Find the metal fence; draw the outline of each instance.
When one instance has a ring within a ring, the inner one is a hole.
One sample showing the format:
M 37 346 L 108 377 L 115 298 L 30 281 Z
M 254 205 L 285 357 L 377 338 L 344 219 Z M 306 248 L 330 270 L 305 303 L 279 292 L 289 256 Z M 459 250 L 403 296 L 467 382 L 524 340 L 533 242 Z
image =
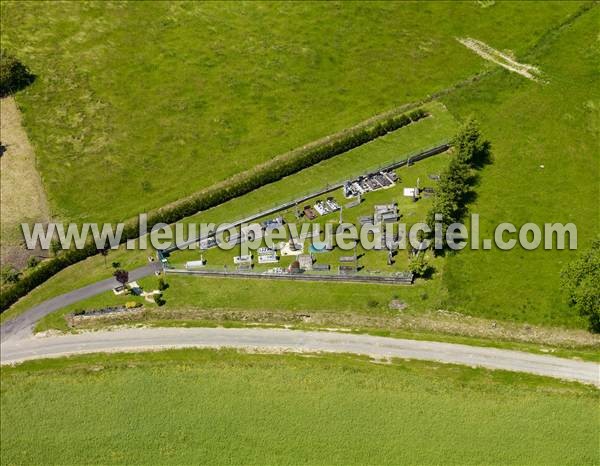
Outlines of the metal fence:
M 400 284 L 409 285 L 413 283 L 414 278 L 413 274 L 385 275 L 338 274 L 315 274 L 299 273 L 295 274 L 291 273 L 264 273 L 248 271 L 208 269 L 196 270 L 177 269 L 166 267 L 164 270 L 166 274 L 171 274 L 190 275 L 212 277 L 227 277 L 276 280 L 317 281 L 342 282 L 385 283 L 390 284 Z

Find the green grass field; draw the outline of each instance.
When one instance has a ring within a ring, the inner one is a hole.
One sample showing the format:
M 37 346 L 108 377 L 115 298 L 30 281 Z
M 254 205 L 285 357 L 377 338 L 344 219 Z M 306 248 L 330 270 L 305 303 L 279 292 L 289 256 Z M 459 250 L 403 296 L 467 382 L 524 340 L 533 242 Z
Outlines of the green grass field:
M 547 84 L 535 83 L 501 69 L 473 86 L 443 99 L 449 110 L 459 118 L 474 114 L 480 120 L 483 133 L 491 140 L 494 162 L 483 170 L 477 191 L 478 197 L 470 211 L 482 214 L 481 236 L 493 237 L 493 229 L 498 223 L 509 221 L 519 226 L 527 222 L 573 222 L 577 225 L 579 249 L 585 249 L 600 230 L 600 196 L 598 151 L 600 86 L 597 73 L 598 55 L 597 39 L 600 10 L 597 5 L 561 30 L 548 35 L 541 45 L 524 57 L 523 61 L 537 64 L 546 74 Z M 559 322 L 569 319 L 570 312 L 560 292 L 560 270 L 577 255 L 577 251 L 528 251 L 518 248 L 511 251 L 482 251 L 464 250 L 449 259 L 444 274 L 444 281 L 450 295 L 449 308 L 470 314 L 502 319 Z
M 597 55 L 593 48 L 599 9 L 594 7 L 561 29 L 545 34 L 579 6 L 573 3 L 559 3 L 532 20 L 528 15 L 538 8 L 532 4 L 498 3 L 489 8 L 480 9 L 473 4 L 454 6 L 485 18 L 491 12 L 498 18 L 517 8 L 521 14 L 513 26 L 517 28 L 530 20 L 530 30 L 518 32 L 515 28 L 513 37 L 495 38 L 496 30 L 478 31 L 478 37 L 499 48 L 512 47 L 520 60 L 539 65 L 548 81 L 547 85 L 533 82 L 480 61 L 480 67 L 490 72 L 480 80 L 443 97 L 442 102 L 459 121 L 473 114 L 481 121 L 484 136 L 491 141 L 494 163 L 481 170 L 476 200 L 470 210 L 481 215 L 483 236 L 489 236 L 495 224 L 506 220 L 516 223 L 557 221 L 578 223 L 580 245 L 585 245 L 598 232 L 597 181 L 598 86 L 595 72 Z M 337 310 L 355 308 L 367 310 L 386 306 L 391 296 L 397 294 L 417 310 L 447 309 L 485 318 L 544 325 L 584 328 L 586 323 L 565 305 L 559 290 L 559 271 L 575 255 L 574 251 L 516 251 L 463 251 L 446 259 L 446 264 L 438 268 L 438 278 L 413 290 L 391 290 L 360 285 L 343 300 L 337 286 L 316 283 L 312 289 L 319 297 L 319 308 Z M 457 124 L 437 101 L 428 105 L 434 116 L 381 139 L 192 217 L 186 221 L 230 221 L 306 192 L 366 167 L 385 162 L 447 136 Z M 199 280 L 197 291 L 193 281 L 181 280 L 180 296 L 175 285 L 170 291 L 170 302 L 179 305 L 225 308 L 233 305 L 291 310 L 315 308 L 314 301 L 304 302 L 305 290 L 291 291 L 289 284 L 269 283 L 269 292 L 253 286 L 239 287 L 237 282 Z M 20 301 L 1 317 L 6 319 L 47 298 L 110 275 L 101 258 L 92 258 L 61 273 Z M 127 267 L 144 262 L 144 254 L 118 253 Z M 39 82 L 19 96 L 25 102 L 43 87 Z M 429 4 L 420 14 L 439 7 Z M 27 8 L 18 14 L 7 9 L 11 15 L 27 15 Z M 521 41 L 522 47 L 511 45 L 510 41 Z M 98 11 L 90 6 L 83 15 Z M 461 58 L 462 51 L 453 49 Z M 573 51 L 573 44 L 582 44 Z
M 38 77 L 35 83 L 17 96 L 55 217 L 78 221 L 117 221 L 176 200 L 277 155 L 347 127 L 373 115 L 432 94 L 487 68 L 486 63 L 455 40 L 456 36 L 475 36 L 501 49 L 510 49 L 519 54 L 529 49 L 542 34 L 578 9 L 579 2 L 554 3 L 551 7 L 530 2 L 498 2 L 490 9 L 476 2 L 419 4 L 406 2 L 378 3 L 184 3 L 152 2 L 43 3 L 2 2 L 2 46 L 17 53 Z
M 165 205 L 303 145 L 388 110 L 439 94 L 425 106 L 432 116 L 355 149 L 184 220 L 188 223 L 233 221 L 440 142 L 455 133 L 458 123 L 474 115 L 492 146 L 493 163 L 478 171 L 477 198 L 468 208 L 481 216 L 481 237 L 489 237 L 499 222 L 575 222 L 581 249 L 600 232 L 598 30 L 600 6 L 581 11 L 582 2 L 0 2 L 1 46 L 16 54 L 38 76 L 33 84 L 16 95 L 54 218 L 82 222 L 117 221 Z M 600 392 L 596 388 L 529 375 L 415 361 L 375 361 L 347 355 L 265 355 L 209 350 L 171 351 L 86 356 L 30 362 L 0 369 L 0 464 L 314 464 L 599 465 Z M 269 326 L 337 330 L 496 347 L 598 361 L 600 338 L 585 331 L 586 322 L 565 304 L 559 288 L 559 272 L 577 251 L 464 251 L 435 259 L 435 276 L 411 286 L 223 279 L 169 275 L 164 307 L 148 303 L 138 316 L 89 321 L 87 329 L 123 324 L 158 326 Z M 45 300 L 111 276 L 113 260 L 128 270 L 146 263 L 149 252 L 118 249 L 105 258 L 97 255 L 59 272 L 0 316 L 2 322 Z M 469 36 L 541 68 L 545 83 L 531 81 L 489 63 L 455 39 Z M 105 293 L 46 316 L 36 330 L 67 330 L 66 313 L 143 299 Z M 440 155 L 398 172 L 407 186 L 443 169 L 448 156 Z M 365 215 L 372 203 L 393 201 L 384 190 L 345 215 Z M 402 205 L 408 223 L 421 218 L 430 202 Z M 233 253 L 209 251 L 205 257 L 216 264 L 229 263 Z M 372 268 L 382 267 L 382 256 L 366 256 L 362 262 Z M 199 258 L 198 251 L 173 254 L 174 262 Z M 157 276 L 138 281 L 146 291 L 157 287 Z M 392 299 L 407 306 L 401 311 L 390 309 Z
M 399 361 L 378 365 L 361 358 L 341 356 L 265 356 L 203 350 L 86 357 L 32 362 L 16 368 L 2 368 L 1 414 L 2 464 L 80 464 L 84 463 L 201 464 L 521 464 L 598 465 L 598 391 L 592 388 L 538 377 L 420 362 Z

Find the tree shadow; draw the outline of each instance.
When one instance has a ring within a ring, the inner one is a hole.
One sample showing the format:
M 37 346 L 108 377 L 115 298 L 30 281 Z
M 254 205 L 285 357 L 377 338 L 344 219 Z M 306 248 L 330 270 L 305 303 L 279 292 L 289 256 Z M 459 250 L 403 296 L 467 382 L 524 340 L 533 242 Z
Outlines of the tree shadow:
M 3 49 L 0 53 L 1 65 L 3 69 L 3 74 L 2 83 L 0 87 L 0 97 L 5 97 L 15 93 L 31 85 L 37 78 L 26 66 L 13 56 L 8 54 Z
M 481 170 L 485 166 L 493 163 L 491 151 L 492 146 L 490 141 L 485 140 L 481 145 L 481 147 L 476 150 L 473 155 L 471 163 L 472 167 L 477 170 Z

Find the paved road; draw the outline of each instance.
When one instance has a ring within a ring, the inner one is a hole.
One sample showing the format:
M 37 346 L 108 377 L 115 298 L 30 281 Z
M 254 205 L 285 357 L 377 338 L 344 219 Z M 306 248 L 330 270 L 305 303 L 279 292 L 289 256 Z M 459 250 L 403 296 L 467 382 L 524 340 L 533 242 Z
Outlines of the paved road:
M 378 358 L 383 357 L 394 357 L 427 360 L 530 373 L 586 383 L 600 386 L 600 364 L 514 351 L 437 342 L 409 340 L 363 335 L 323 332 L 309 332 L 279 329 L 165 328 L 139 328 L 85 333 L 52 337 L 29 337 L 21 339 L 10 339 L 0 346 L 0 362 L 4 364 L 45 357 L 55 357 L 79 353 L 131 351 L 171 348 L 196 347 L 219 347 L 257 349 L 269 352 L 285 350 L 295 352 L 327 352 L 360 354 Z
M 54 311 L 69 305 L 112 289 L 118 284 L 113 277 L 112 277 L 56 297 L 43 302 L 38 305 L 31 308 L 13 319 L 7 320 L 0 328 L 0 343 L 10 339 L 15 339 L 26 338 L 32 334 L 33 327 L 37 321 Z M 129 277 L 130 281 L 136 280 L 153 274 L 157 266 L 156 262 L 133 270 L 129 272 Z

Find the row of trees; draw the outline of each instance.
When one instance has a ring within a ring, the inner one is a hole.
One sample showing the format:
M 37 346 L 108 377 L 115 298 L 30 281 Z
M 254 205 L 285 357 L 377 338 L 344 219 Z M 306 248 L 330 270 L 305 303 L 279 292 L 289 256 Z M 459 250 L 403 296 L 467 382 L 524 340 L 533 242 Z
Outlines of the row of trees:
M 429 212 L 427 218 L 427 222 L 433 232 L 435 222 L 441 222 L 444 238 L 448 226 L 462 220 L 467 210 L 466 204 L 473 198 L 472 187 L 475 181 L 474 170 L 479 168 L 489 161 L 490 153 L 490 143 L 482 138 L 477 122 L 471 117 L 462 127 L 453 140 L 454 153 L 446 170 L 441 174 L 432 208 Z
M 203 191 L 194 196 L 160 209 L 150 214 L 148 220 L 149 227 L 161 223 L 171 224 L 181 219 L 243 195 L 266 184 L 272 183 L 321 161 L 333 157 L 423 118 L 428 115 L 423 109 L 417 109 L 408 114 L 393 115 L 370 126 L 357 128 L 318 146 L 299 151 L 295 156 L 268 165 L 259 170 L 235 177 L 225 185 Z M 55 258 L 43 262 L 34 270 L 25 276 L 14 285 L 2 290 L 0 297 L 0 312 L 4 311 L 17 300 L 61 270 L 99 252 L 94 242 L 90 240 L 82 250 L 61 251 Z M 139 237 L 139 226 L 136 220 L 125 224 L 120 243 Z

